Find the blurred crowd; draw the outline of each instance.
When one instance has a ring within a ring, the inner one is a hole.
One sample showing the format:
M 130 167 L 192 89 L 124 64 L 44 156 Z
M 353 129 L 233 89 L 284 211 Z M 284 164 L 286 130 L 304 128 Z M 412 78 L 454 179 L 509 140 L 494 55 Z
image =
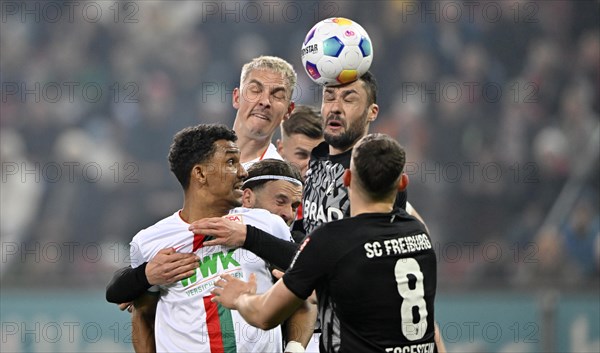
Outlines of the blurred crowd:
M 98 284 L 127 260 L 127 243 L 136 232 L 182 206 L 180 187 L 168 169 L 166 155 L 174 133 L 187 125 L 216 122 L 232 125 L 231 91 L 238 85 L 241 65 L 261 54 L 278 55 L 292 62 L 299 75 L 295 101 L 319 107 L 321 91 L 305 75 L 300 59 L 300 45 L 311 26 L 322 18 L 340 16 L 355 19 L 370 33 L 375 53 L 372 69 L 379 81 L 380 115 L 371 130 L 391 134 L 408 149 L 407 173 L 410 177 L 409 200 L 425 218 L 438 250 L 440 283 L 449 287 L 525 286 L 599 283 L 600 269 L 599 183 L 600 41 L 598 1 L 403 1 L 360 2 L 162 1 L 2 2 L 0 71 L 2 87 L 1 118 L 2 189 L 1 194 L 2 280 L 16 285 L 78 283 Z

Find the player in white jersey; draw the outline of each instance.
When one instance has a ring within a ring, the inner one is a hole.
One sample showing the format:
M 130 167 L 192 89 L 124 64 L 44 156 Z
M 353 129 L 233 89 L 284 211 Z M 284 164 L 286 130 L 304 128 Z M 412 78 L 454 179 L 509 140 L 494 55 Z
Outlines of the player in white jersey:
M 233 127 L 238 137 L 238 145 L 241 151 L 242 157 L 241 161 L 246 169 L 256 162 L 267 158 L 282 159 L 275 147 L 271 142 L 275 132 L 283 120 L 288 119 L 294 107 L 292 99 L 293 89 L 296 83 L 297 76 L 291 64 L 279 57 L 267 56 L 260 56 L 247 63 L 242 67 L 240 79 L 240 86 L 235 88 L 232 95 L 232 105 L 237 111 Z
M 238 193 L 240 177 L 245 176 L 245 172 L 239 166 L 239 155 L 233 142 L 226 144 L 226 139 L 213 142 L 216 147 L 212 157 L 193 165 L 194 158 L 211 152 L 199 151 L 210 144 L 212 136 L 201 129 L 211 130 L 205 126 L 185 129 L 177 135 L 169 155 L 172 169 L 185 189 L 184 209 L 140 232 L 132 240 L 132 267 L 136 267 L 152 258 L 163 248 L 174 247 L 179 252 L 194 252 L 200 259 L 200 265 L 193 275 L 171 284 L 153 288 L 161 293 L 159 298 L 145 295 L 137 301 L 134 313 L 134 346 L 137 351 L 153 351 L 151 335 L 155 333 L 157 351 L 256 352 L 281 352 L 281 333 L 279 327 L 269 331 L 258 330 L 245 323 L 239 314 L 211 304 L 209 292 L 218 274 L 226 273 L 236 277 L 249 279 L 249 273 L 255 273 L 262 292 L 271 287 L 271 276 L 264 261 L 246 250 L 235 250 L 225 247 L 204 247 L 205 235 L 190 233 L 187 221 L 202 215 L 201 210 L 206 209 L 214 216 L 218 212 L 224 213 L 225 207 L 239 204 L 235 197 Z M 271 209 L 291 221 L 301 198 L 302 188 L 301 176 L 296 170 L 295 174 L 279 175 L 262 175 L 248 179 L 243 187 L 244 205 L 260 207 L 274 202 L 281 206 Z M 225 217 L 231 220 L 255 226 L 290 242 L 289 226 L 279 217 L 265 210 L 236 208 Z M 284 162 L 275 160 L 261 163 L 284 169 L 295 170 L 292 166 Z M 154 309 L 156 310 L 155 327 L 152 331 Z M 237 169 L 235 178 L 230 174 Z M 284 183 L 272 190 L 279 183 Z M 185 173 L 191 168 L 191 173 Z
M 279 153 L 277 149 L 274 144 L 270 143 L 267 148 L 262 155 L 249 161 L 243 162 L 242 163 L 243 167 L 247 170 L 253 165 L 256 163 L 265 159 L 270 159 L 283 160 L 282 156 Z
M 181 252 L 194 252 L 200 259 L 200 266 L 192 276 L 159 288 L 160 296 L 145 295 L 136 300 L 133 318 L 134 348 L 138 351 L 150 351 L 169 352 L 178 351 L 231 352 L 244 351 L 253 352 L 280 351 L 280 338 L 269 337 L 266 331 L 251 331 L 250 326 L 230 311 L 210 304 L 209 291 L 216 276 L 221 272 L 244 278 L 240 258 L 234 258 L 234 250 L 226 247 L 203 247 L 205 236 L 192 234 L 188 229 L 190 222 L 210 216 L 222 216 L 236 206 L 241 206 L 243 180 L 247 174 L 239 162 L 240 152 L 235 143 L 236 137 L 233 131 L 221 125 L 200 125 L 182 130 L 175 137 L 169 153 L 169 165 L 184 189 L 184 207 L 171 216 L 140 232 L 133 238 L 131 254 L 133 268 L 153 257 L 163 248 L 172 247 Z M 243 345 L 248 342 L 252 347 Z
M 159 250 L 174 246 L 178 252 L 188 253 L 193 252 L 202 260 L 194 275 L 172 284 L 150 289 L 161 293 L 156 310 L 155 327 L 156 351 L 161 352 L 190 351 L 225 352 L 281 352 L 282 335 L 279 327 L 265 331 L 248 326 L 237 312 L 221 308 L 210 301 L 210 292 L 218 275 L 224 273 L 240 278 L 249 279 L 251 273 L 256 274 L 258 293 L 266 292 L 272 285 L 270 271 L 264 261 L 249 251 L 218 246 L 203 247 L 203 243 L 206 237 L 199 235 L 194 236 L 188 229 L 190 225 L 181 218 L 179 211 L 154 225 L 139 232 L 132 240 L 132 267 L 136 267 L 154 257 Z M 234 221 L 255 226 L 282 239 L 291 241 L 289 228 L 281 218 L 265 210 L 259 209 L 236 208 L 225 217 Z

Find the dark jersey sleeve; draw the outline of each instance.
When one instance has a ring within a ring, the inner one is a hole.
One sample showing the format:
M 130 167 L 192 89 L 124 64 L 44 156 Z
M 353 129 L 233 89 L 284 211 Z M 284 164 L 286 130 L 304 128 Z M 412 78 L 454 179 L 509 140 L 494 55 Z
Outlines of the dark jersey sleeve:
M 288 268 L 298 248 L 298 244 L 275 237 L 270 234 L 250 225 L 247 225 L 247 233 L 243 248 L 252 252 L 259 257 L 268 262 L 284 270 Z
M 106 301 L 117 304 L 130 302 L 142 295 L 151 287 L 145 274 L 145 270 L 147 263 L 144 263 L 134 269 L 128 266 L 120 269 L 116 271 L 106 289 Z
M 330 264 L 335 261 L 332 257 L 323 253 L 323 249 L 327 249 L 328 247 L 322 233 L 326 232 L 327 226 L 324 225 L 306 237 L 301 245 L 299 250 L 291 267 L 283 276 L 283 281 L 287 288 L 300 298 L 305 299 L 309 297 L 320 281 L 328 271 Z

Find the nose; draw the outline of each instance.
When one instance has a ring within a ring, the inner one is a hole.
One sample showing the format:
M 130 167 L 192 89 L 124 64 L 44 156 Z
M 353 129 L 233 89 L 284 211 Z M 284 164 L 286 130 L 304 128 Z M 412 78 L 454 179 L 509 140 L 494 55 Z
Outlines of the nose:
M 328 103 L 329 112 L 328 112 L 322 116 L 325 117 L 326 117 L 330 114 L 339 115 L 341 115 L 342 111 L 342 106 L 338 100 L 339 99 L 337 99 Z
M 259 96 L 259 102 L 258 100 L 259 105 L 266 107 L 270 107 L 271 105 L 271 96 L 269 91 L 265 89 L 266 90 L 263 90 Z
M 283 208 L 280 213 L 280 217 L 284 220 L 286 224 L 290 225 L 291 223 L 295 218 L 295 214 L 293 208 L 290 206 L 292 205 L 288 205 Z
M 247 171 L 246 170 L 240 162 L 238 169 L 238 178 L 241 179 L 245 179 L 248 175 Z

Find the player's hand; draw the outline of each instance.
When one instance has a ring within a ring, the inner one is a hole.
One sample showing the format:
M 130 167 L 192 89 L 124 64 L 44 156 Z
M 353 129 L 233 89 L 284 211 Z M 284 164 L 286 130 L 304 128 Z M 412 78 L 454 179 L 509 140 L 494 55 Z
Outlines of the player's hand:
M 194 253 L 177 253 L 174 248 L 167 248 L 159 251 L 154 258 L 151 259 L 146 266 L 145 273 L 149 283 L 152 285 L 164 285 L 172 283 L 191 276 L 195 273 L 195 269 L 199 266 L 199 259 Z
M 222 245 L 235 248 L 242 247 L 245 241 L 247 230 L 244 224 L 220 217 L 216 217 L 212 218 L 207 218 L 196 221 L 190 225 L 189 230 L 196 234 L 207 234 L 216 238 L 204 242 L 205 247 L 206 246 Z
M 133 306 L 133 302 L 126 302 L 128 303 L 124 303 L 118 304 L 119 309 L 122 311 L 127 311 L 130 313 L 132 313 Z
M 274 269 L 271 271 L 273 276 L 277 279 L 281 279 L 281 278 L 284 274 L 285 272 L 282 271 L 277 269 Z
M 215 287 L 211 292 L 214 296 L 210 301 L 218 303 L 230 309 L 237 309 L 236 304 L 237 299 L 243 294 L 255 294 L 257 286 L 256 283 L 256 277 L 254 273 L 250 274 L 249 282 L 246 282 L 227 274 L 222 275 L 219 280 L 215 283 Z

